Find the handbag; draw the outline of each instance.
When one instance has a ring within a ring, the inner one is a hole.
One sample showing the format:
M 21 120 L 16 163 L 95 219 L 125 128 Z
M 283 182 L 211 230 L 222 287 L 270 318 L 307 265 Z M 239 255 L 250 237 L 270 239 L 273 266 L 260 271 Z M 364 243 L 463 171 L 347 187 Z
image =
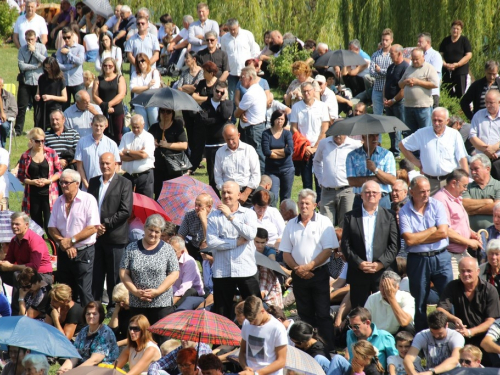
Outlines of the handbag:
M 192 168 L 192 165 L 184 151 L 174 154 L 166 154 L 162 152 L 162 156 L 166 163 L 167 169 L 170 174 L 182 172 Z

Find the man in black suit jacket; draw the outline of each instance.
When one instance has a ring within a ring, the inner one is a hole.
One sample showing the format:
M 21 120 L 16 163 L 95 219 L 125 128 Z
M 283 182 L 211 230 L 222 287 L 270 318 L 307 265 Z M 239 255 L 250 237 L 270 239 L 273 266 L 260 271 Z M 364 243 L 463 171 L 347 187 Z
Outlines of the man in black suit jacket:
M 363 307 L 369 295 L 378 291 L 381 275 L 386 269 L 390 269 L 396 257 L 400 247 L 400 236 L 395 214 L 391 211 L 379 206 L 381 196 L 380 185 L 374 181 L 368 181 L 363 185 L 361 195 L 363 203 L 361 207 L 347 213 L 344 219 L 343 234 L 341 244 L 342 251 L 348 263 L 347 281 L 350 285 L 351 292 L 350 297 L 352 309 L 359 306 Z
M 123 252 L 128 242 L 128 220 L 132 214 L 133 198 L 132 185 L 130 181 L 115 172 L 115 159 L 113 153 L 103 153 L 100 158 L 100 168 L 103 175 L 90 178 L 88 192 L 94 196 L 98 203 L 101 224 L 98 229 L 95 250 L 92 289 L 94 300 L 100 301 L 103 295 L 104 279 L 106 277 L 109 302 L 108 307 L 108 312 L 113 309 L 112 294 L 115 285 L 120 282 L 119 277 L 119 268 Z

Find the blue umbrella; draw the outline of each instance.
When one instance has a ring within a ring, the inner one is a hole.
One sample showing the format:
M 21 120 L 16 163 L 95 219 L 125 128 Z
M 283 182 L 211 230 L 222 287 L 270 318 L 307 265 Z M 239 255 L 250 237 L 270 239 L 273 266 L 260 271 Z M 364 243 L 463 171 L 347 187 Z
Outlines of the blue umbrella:
M 22 192 L 24 191 L 24 187 L 16 176 L 15 176 L 9 171 L 7 172 L 9 184 L 9 191 L 12 192 Z
M 36 351 L 47 356 L 65 358 L 81 358 L 78 352 L 71 342 L 59 330 L 52 326 L 43 322 L 23 316 L 13 316 L 11 317 L 2 317 L 0 320 L 0 344 L 15 346 Z

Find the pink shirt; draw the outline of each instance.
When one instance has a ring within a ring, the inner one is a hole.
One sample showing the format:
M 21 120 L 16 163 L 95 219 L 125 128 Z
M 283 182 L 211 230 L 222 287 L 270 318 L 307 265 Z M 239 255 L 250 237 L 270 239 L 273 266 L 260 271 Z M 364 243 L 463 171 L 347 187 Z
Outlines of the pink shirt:
M 54 203 L 48 226 L 57 228 L 64 238 L 70 238 L 81 232 L 86 227 L 91 225 L 100 226 L 100 220 L 98 206 L 96 199 L 90 194 L 79 190 L 74 200 L 68 216 L 66 216 L 65 205 L 66 201 L 63 194 Z M 93 235 L 82 241 L 76 243 L 74 247 L 78 248 L 96 243 L 96 234 Z
M 444 204 L 450 227 L 459 234 L 468 239 L 471 237 L 471 231 L 469 221 L 469 217 L 462 203 L 462 196 L 456 197 L 452 196 L 444 187 L 432 197 Z M 449 243 L 448 250 L 452 253 L 456 253 L 460 254 L 467 250 L 467 245 L 461 245 L 450 241 Z
M 38 235 L 29 228 L 21 240 L 14 236 L 9 245 L 8 251 L 5 260 L 6 260 L 13 264 L 22 265 L 33 268 L 39 273 L 50 273 L 53 271 L 47 246 L 43 238 Z
M 205 295 L 203 283 L 198 266 L 194 258 L 192 257 L 185 251 L 181 256 L 179 260 L 179 264 L 180 272 L 179 277 L 174 284 L 173 287 L 174 296 L 179 297 L 183 296 L 186 291 L 191 288 L 194 288 L 197 292 L 199 296 Z

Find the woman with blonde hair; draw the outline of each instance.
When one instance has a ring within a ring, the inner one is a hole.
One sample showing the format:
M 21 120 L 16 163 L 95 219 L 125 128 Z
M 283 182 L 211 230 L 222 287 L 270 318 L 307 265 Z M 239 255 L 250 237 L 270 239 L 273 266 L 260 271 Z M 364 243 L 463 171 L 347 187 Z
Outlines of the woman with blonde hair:
M 351 363 L 352 369 L 352 374 L 364 374 L 368 375 L 383 374 L 385 372 L 383 367 L 379 361 L 377 355 L 377 351 L 373 345 L 369 342 L 365 340 L 361 340 L 353 344 L 352 348 L 353 352 L 353 358 Z
M 122 282 L 116 284 L 113 290 L 112 295 L 112 299 L 115 304 L 115 308 L 108 324 L 115 334 L 117 341 L 119 347 L 127 345 L 127 341 L 128 323 L 131 317 L 130 313 L 129 298 L 129 291 Z
M 128 363 L 129 365 L 129 369 L 128 374 L 134 375 L 138 375 L 148 370 L 149 365 L 153 362 L 158 361 L 161 357 L 161 353 L 159 348 L 152 338 L 152 334 L 148 329 L 150 325 L 149 321 L 144 315 L 140 314 L 135 316 L 130 319 L 127 333 L 128 343 L 127 347 L 123 350 L 117 360 L 117 367 L 122 368 Z
M 17 176 L 20 182 L 24 184 L 24 196 L 22 204 L 22 210 L 27 214 L 48 233 L 48 224 L 52 207 L 55 201 L 59 196 L 59 192 L 57 184 L 62 171 L 58 155 L 55 150 L 45 146 L 45 132 L 39 127 L 31 129 L 27 136 L 29 140 L 29 149 L 20 156 L 19 165 Z
M 81 305 L 76 303 L 72 300 L 72 290 L 67 284 L 54 284 L 48 295 L 50 299 L 50 305 L 45 319 L 45 323 L 52 325 L 65 335 L 70 340 L 81 331 L 81 330 L 85 325 L 83 318 L 83 309 Z
M 320 88 L 318 84 L 311 75 L 312 71 L 309 65 L 302 61 L 296 61 L 292 66 L 292 73 L 296 78 L 290 84 L 284 96 L 284 100 L 286 105 L 291 108 L 291 106 L 302 99 L 302 94 L 301 87 L 302 83 L 306 82 L 310 82 L 312 84 L 315 91 L 315 95 L 316 99 L 320 100 Z

